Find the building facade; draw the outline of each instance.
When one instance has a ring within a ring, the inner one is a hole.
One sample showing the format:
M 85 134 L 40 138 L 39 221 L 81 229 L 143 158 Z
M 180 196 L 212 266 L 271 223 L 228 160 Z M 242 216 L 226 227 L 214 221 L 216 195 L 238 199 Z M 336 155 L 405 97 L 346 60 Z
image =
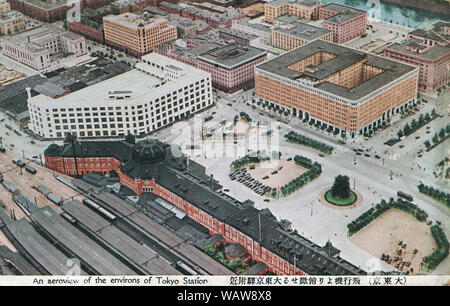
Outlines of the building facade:
M 367 19 L 367 12 L 350 7 L 332 3 L 320 8 L 319 18 L 324 19 L 323 22 L 322 27 L 333 32 L 333 41 L 336 43 L 343 43 L 366 33 Z
M 329 41 L 333 41 L 333 32 L 328 30 L 324 29 L 300 22 L 297 21 L 292 23 L 289 27 L 285 28 L 278 27 L 272 30 L 272 37 L 271 39 L 273 47 L 287 51 L 289 51 L 299 47 L 313 40 L 317 39 L 321 39 Z
M 10 4 L 5 0 L 0 0 L 0 34 L 7 35 L 11 35 L 25 30 L 25 26 L 24 19 L 22 14 L 16 11 L 11 11 Z
M 450 23 L 440 22 L 436 22 L 427 29 L 418 29 L 409 33 L 406 41 L 399 43 L 395 43 L 385 48 L 382 54 L 386 57 L 417 66 L 419 69 L 419 91 L 428 93 L 432 93 L 444 85 L 447 85 L 450 81 Z
M 135 56 L 141 56 L 153 50 L 153 48 L 164 43 L 177 39 L 177 28 L 169 23 L 167 19 L 163 18 L 154 18 L 145 13 L 141 16 L 133 13 L 126 13 L 119 15 L 110 15 L 103 18 L 103 24 L 105 39 L 105 43 L 123 50 L 128 53 Z
M 264 7 L 265 13 L 264 20 L 268 22 L 273 22 L 275 18 L 287 14 L 298 17 L 303 19 L 314 20 L 319 19 L 319 10 L 322 5 L 320 1 L 316 0 L 276 0 L 268 3 L 265 3 Z
M 13 58 L 13 59 L 39 71 L 46 72 L 60 68 L 66 60 L 83 55 L 87 53 L 86 43 L 84 37 L 49 25 L 43 25 L 43 26 L 26 31 L 13 36 L 4 38 L 1 42 L 4 55 Z
M 322 40 L 316 40 L 260 65 L 255 68 L 255 94 L 264 103 L 307 121 L 311 121 L 331 131 L 335 131 L 354 137 L 357 133 L 361 134 L 381 125 L 386 120 L 415 102 L 417 92 L 418 68 L 355 50 Z
M 13 10 L 17 10 L 25 15 L 41 21 L 43 22 L 50 23 L 66 19 L 68 10 L 72 7 L 69 5 L 67 0 L 53 0 L 49 1 L 35 0 L 8 0 Z M 80 6 L 82 10 L 84 6 L 84 1 L 80 1 Z
M 158 54 L 153 53 L 142 57 L 142 61 L 136 65 L 135 69 L 104 81 L 58 98 L 51 98 L 42 94 L 28 98 L 28 108 L 30 115 L 29 128 L 36 134 L 46 139 L 63 139 L 67 133 L 72 133 L 81 138 L 98 138 L 121 137 L 130 133 L 137 135 L 146 135 L 154 131 L 200 111 L 212 105 L 211 80 L 210 74 Z
M 237 243 L 244 247 L 253 260 L 264 262 L 270 271 L 278 275 L 365 275 L 364 271 L 351 264 L 339 257 L 339 251 L 328 242 L 325 246 L 321 247 L 288 229 L 269 212 L 260 211 L 250 205 L 227 196 L 220 190 L 221 186 L 205 173 L 204 167 L 190 160 L 183 155 L 174 156 L 170 145 L 154 140 L 145 140 L 138 143 L 117 141 L 103 142 L 77 142 L 60 146 L 53 144 L 44 152 L 46 165 L 49 169 L 70 175 L 80 175 L 93 172 L 104 173 L 116 172 L 121 184 L 131 189 L 138 195 L 145 193 L 152 193 L 164 199 L 184 212 L 191 218 L 207 228 L 210 235 L 221 234 L 225 241 L 231 244 Z M 196 170 L 192 171 L 194 163 Z
M 254 83 L 254 67 L 267 60 L 267 52 L 261 49 L 236 43 L 225 44 L 211 41 L 206 42 L 197 38 L 189 38 L 182 41 L 180 40 L 175 43 L 164 45 L 155 49 L 155 52 L 174 59 L 178 60 L 202 70 L 210 73 L 212 77 L 212 83 L 215 88 L 228 92 L 234 92 Z
M 232 24 L 232 28 L 241 31 L 250 35 L 254 35 L 259 37 L 261 42 L 262 43 L 268 45 L 272 44 L 271 43 L 271 34 L 272 30 L 268 27 L 261 24 L 257 24 L 249 23 L 247 19 L 241 19 L 237 20 L 234 20 Z

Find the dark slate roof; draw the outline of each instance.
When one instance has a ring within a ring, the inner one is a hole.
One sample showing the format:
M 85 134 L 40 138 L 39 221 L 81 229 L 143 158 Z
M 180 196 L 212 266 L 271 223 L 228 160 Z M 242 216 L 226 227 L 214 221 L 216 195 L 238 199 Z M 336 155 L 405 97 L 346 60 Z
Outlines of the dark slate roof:
M 9 249 L 8 247 L 4 246 L 0 246 L 0 258 L 2 258 L 7 261 L 11 262 L 14 266 L 18 268 L 23 275 L 40 275 L 39 271 L 35 268 L 19 253 L 14 252 Z
M 394 61 L 384 58 L 345 47 L 337 44 L 322 40 L 314 40 L 300 47 L 257 66 L 258 69 L 272 73 L 294 81 L 306 77 L 319 81 L 349 66 L 366 59 L 365 64 L 380 68 L 385 71 L 350 89 L 327 82 L 317 83 L 314 87 L 335 95 L 352 100 L 357 100 L 365 96 L 399 78 L 407 73 L 417 69 L 416 67 Z M 319 52 L 326 52 L 335 55 L 335 57 L 317 66 L 318 68 L 316 72 L 299 72 L 286 67 Z
M 337 14 L 331 17 L 327 18 L 328 21 L 331 21 L 337 23 L 344 23 L 356 17 L 361 15 L 366 14 L 366 11 L 347 6 L 342 5 L 333 3 L 330 3 L 323 8 L 336 12 Z
M 315 39 L 321 38 L 327 34 L 331 33 L 331 31 L 305 23 L 297 21 L 291 23 L 292 27 L 288 28 L 278 28 L 274 29 L 274 31 L 289 35 L 307 41 L 311 41 Z
M 254 240 L 260 241 L 262 246 L 290 262 L 293 263 L 293 254 L 297 255 L 298 259 L 296 263 L 299 268 L 309 274 L 364 274 L 365 272 L 338 257 L 331 257 L 336 253 L 330 246 L 323 248 L 294 233 L 283 230 L 281 224 L 269 210 L 260 211 L 249 204 L 245 205 L 215 188 L 217 182 L 208 178 L 204 173 L 204 166 L 193 164 L 194 173 L 190 173 L 188 163 L 186 157 L 174 157 L 168 147 L 164 159 L 157 163 L 139 163 L 140 159 L 133 158 L 133 145 L 121 141 L 111 142 L 95 142 L 76 143 L 76 153 L 86 157 L 102 157 L 113 156 L 123 163 L 120 168 L 125 175 L 133 178 L 150 179 L 155 179 L 158 184 L 220 221 L 229 224 Z M 71 145 L 58 146 L 53 144 L 45 151 L 45 155 L 72 157 L 73 153 Z M 165 225 L 177 230 L 187 223 L 195 227 L 191 219 L 186 217 L 180 220 L 174 216 L 165 221 Z M 153 201 L 152 197 L 146 200 Z
M 255 265 L 254 265 L 248 269 L 248 270 L 241 274 L 244 275 L 257 275 L 263 271 L 268 268 L 266 264 L 262 262 L 259 262 Z
M 231 244 L 225 247 L 225 254 L 228 256 L 232 258 L 236 258 L 241 256 L 248 252 L 247 251 L 245 247 L 240 244 L 236 243 L 232 244 Z

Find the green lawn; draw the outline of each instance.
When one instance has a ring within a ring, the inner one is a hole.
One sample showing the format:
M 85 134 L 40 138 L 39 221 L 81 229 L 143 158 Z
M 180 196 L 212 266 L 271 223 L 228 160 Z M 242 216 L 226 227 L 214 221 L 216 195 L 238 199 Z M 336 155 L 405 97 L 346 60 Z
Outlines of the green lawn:
M 330 203 L 334 205 L 341 206 L 347 206 L 352 204 L 356 201 L 357 197 L 355 193 L 352 191 L 350 191 L 350 195 L 349 198 L 345 199 L 334 198 L 332 195 L 331 190 L 328 190 L 325 195 L 325 199 Z

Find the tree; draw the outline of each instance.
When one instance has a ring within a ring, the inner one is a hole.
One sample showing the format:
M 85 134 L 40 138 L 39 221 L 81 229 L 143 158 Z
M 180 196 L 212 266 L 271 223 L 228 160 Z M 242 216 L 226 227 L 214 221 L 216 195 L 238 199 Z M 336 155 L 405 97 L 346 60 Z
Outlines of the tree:
M 404 128 L 403 131 L 406 137 L 407 136 L 410 134 L 411 130 L 411 129 L 408 123 L 407 123 Z
M 397 135 L 399 139 L 404 136 L 404 134 L 402 130 L 399 130 L 397 134 Z
M 445 132 L 446 133 L 444 128 L 442 128 L 439 133 L 439 136 L 442 140 L 445 136 Z
M 332 194 L 333 197 L 341 199 L 345 199 L 349 198 L 350 194 L 350 188 L 349 177 L 347 176 L 338 175 L 335 179 L 334 183 L 331 190 Z
M 431 145 L 431 144 L 428 140 L 424 142 L 425 145 L 427 149 L 429 149 Z

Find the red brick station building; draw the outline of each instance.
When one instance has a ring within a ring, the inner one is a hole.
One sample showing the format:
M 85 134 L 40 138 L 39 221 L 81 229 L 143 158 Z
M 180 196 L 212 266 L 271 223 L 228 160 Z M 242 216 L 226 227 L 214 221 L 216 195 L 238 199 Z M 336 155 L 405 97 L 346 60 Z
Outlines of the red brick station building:
M 44 151 L 46 167 L 55 171 L 73 176 L 80 176 L 88 173 L 117 174 L 121 184 L 131 189 L 138 195 L 145 193 L 152 193 L 164 199 L 185 212 L 189 217 L 209 229 L 210 235 L 219 235 L 228 243 L 233 244 L 238 243 L 244 247 L 253 260 L 265 263 L 269 270 L 278 275 L 363 275 L 367 273 L 339 257 L 340 251 L 329 242 L 321 247 L 299 235 L 296 230 L 291 230 L 289 221 L 283 220 L 279 221 L 267 210 L 259 210 L 253 207 L 253 202 L 249 201 L 240 202 L 222 192 L 222 186 L 211 177 L 205 174 L 205 168 L 182 154 L 180 148 L 154 140 L 148 139 L 135 143 L 134 137 L 130 136 L 124 141 L 101 141 L 77 142 L 60 145 L 52 144 Z

